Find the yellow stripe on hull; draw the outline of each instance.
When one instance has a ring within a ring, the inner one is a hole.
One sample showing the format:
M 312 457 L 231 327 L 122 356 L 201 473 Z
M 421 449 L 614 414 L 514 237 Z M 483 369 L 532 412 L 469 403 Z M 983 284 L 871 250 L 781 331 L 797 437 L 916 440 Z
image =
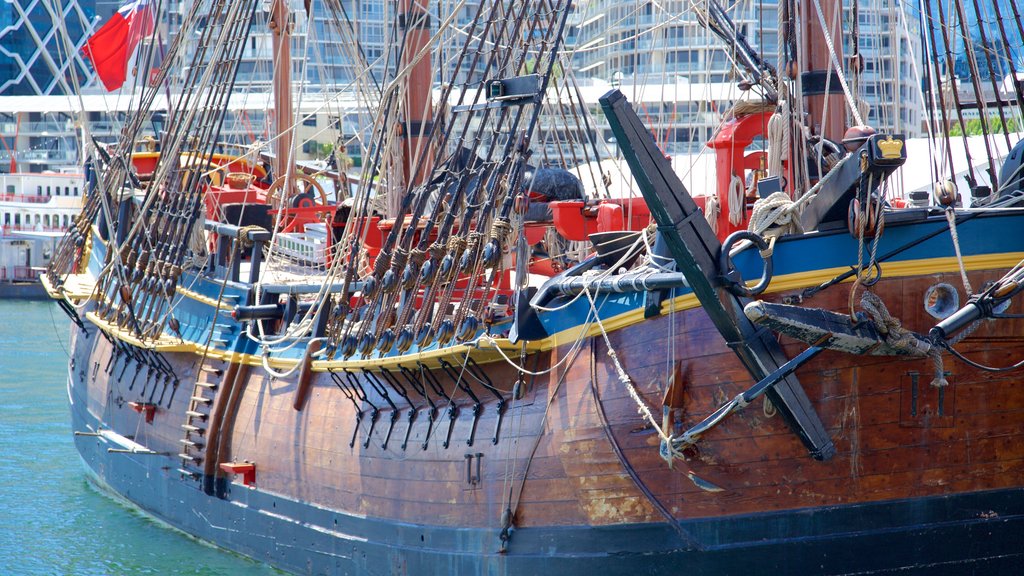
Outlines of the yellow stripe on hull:
M 468 353 L 478 363 L 488 363 L 503 360 L 496 346 L 510 356 L 520 354 L 523 343 L 514 344 L 506 339 L 495 338 L 493 346 L 480 347 L 470 344 L 465 344 L 391 357 L 356 360 L 320 360 L 312 362 L 312 369 L 317 372 L 408 367 L 420 364 L 429 368 L 440 367 L 440 361 L 456 359 L 460 364 Z M 163 336 L 155 341 L 143 341 L 126 329 L 106 322 L 91 312 L 86 314 L 87 318 L 110 336 L 138 347 L 163 352 L 193 353 L 230 362 L 259 366 L 263 365 L 264 359 L 257 355 L 232 352 L 190 341 Z M 884 269 L 887 277 L 905 277 L 958 272 L 959 268 L 954 257 L 887 263 Z M 776 293 L 816 286 L 846 272 L 849 268 L 831 268 L 781 276 L 774 278 L 767 292 Z M 525 343 L 527 353 L 541 352 L 600 334 L 601 329 L 596 321 L 564 330 L 546 338 Z M 1006 253 L 994 255 L 964 257 L 964 267 L 971 271 L 1009 268 L 1024 259 L 1024 253 Z M 643 309 L 637 309 L 602 320 L 604 330 L 611 332 L 644 322 Z M 697 308 L 701 305 L 693 293 L 662 302 L 661 312 L 665 314 Z M 267 358 L 267 364 L 276 369 L 290 370 L 300 363 L 300 359 Z M 214 306 L 216 301 L 192 291 L 179 287 L 178 292 L 186 297 Z M 221 303 L 221 309 L 232 309 L 227 304 Z M 44 283 L 49 291 L 53 289 L 48 283 Z
M 955 256 L 899 262 L 885 263 L 883 269 L 886 277 L 907 277 L 946 273 L 959 273 L 959 268 Z M 838 267 L 777 276 L 773 279 L 765 293 L 778 293 L 817 286 L 849 271 L 850 267 Z M 1017 252 L 963 257 L 964 266 L 967 271 L 1009 269 L 1024 259 L 1024 252 Z M 540 351 L 573 342 L 582 337 L 591 337 L 600 334 L 600 328 L 595 321 L 588 326 L 575 326 L 533 343 Z M 637 309 L 602 320 L 605 330 L 610 332 L 643 322 L 645 318 L 643 309 Z M 661 314 L 690 310 L 700 306 L 699 299 L 692 293 L 661 302 Z M 852 283 L 852 277 L 842 282 Z

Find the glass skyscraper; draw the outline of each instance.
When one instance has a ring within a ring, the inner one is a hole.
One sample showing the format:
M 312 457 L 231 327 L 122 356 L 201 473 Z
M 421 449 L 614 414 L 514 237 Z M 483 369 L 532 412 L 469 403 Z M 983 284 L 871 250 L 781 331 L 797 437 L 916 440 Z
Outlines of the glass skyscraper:
M 0 0 L 0 96 L 21 95 L 62 95 L 73 91 L 72 72 L 76 73 L 80 83 L 91 83 L 95 76 L 81 54 L 80 50 L 88 36 L 118 8 L 118 2 L 109 0 Z

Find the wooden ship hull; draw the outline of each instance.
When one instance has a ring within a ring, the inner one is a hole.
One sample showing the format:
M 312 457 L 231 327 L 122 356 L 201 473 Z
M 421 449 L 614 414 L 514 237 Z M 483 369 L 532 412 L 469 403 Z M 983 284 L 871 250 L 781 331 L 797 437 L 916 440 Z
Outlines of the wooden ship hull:
M 359 368 L 314 361 L 307 385 L 300 375 L 277 379 L 262 368 L 236 327 L 218 327 L 221 345 L 127 355 L 131 336 L 85 312 L 82 329 L 74 329 L 69 389 L 77 448 L 99 483 L 162 520 L 190 534 L 293 572 L 316 574 L 405 573 L 665 573 L 686 568 L 721 573 L 888 573 L 912 568 L 932 574 L 1003 568 L 1019 561 L 1022 500 L 1021 377 L 993 375 L 949 362 L 946 388 L 933 387 L 931 359 L 862 356 L 829 350 L 796 372 L 835 449 L 833 458 L 816 462 L 770 404 L 759 401 L 711 432 L 670 469 L 659 455 L 659 437 L 637 414 L 638 406 L 608 357 L 609 341 L 645 404 L 659 405 L 667 374 L 678 374 L 683 403 L 672 417 L 691 425 L 750 384 L 750 376 L 685 287 L 661 302 L 661 316 L 643 319 L 643 293 L 603 294 L 597 304 L 608 339 L 592 323 L 581 339 L 570 335 L 573 313 L 586 316 L 586 302 L 557 315 L 549 338 L 524 348 L 499 343 L 536 373 L 566 359 L 562 367 L 541 376 L 522 376 L 491 350 L 463 346 L 389 359 Z M 961 279 L 937 241 L 893 262 L 873 289 L 908 329 L 924 333 L 936 322 L 923 307 L 925 290 L 939 283 L 956 285 Z M 979 218 L 962 229 L 1006 230 L 999 252 L 967 253 L 965 263 L 973 286 L 999 279 L 1024 251 L 1019 231 L 1024 213 Z M 1021 349 L 1021 320 L 1004 320 L 981 327 L 960 344 L 963 353 L 985 364 L 1003 365 Z M 832 277 L 839 266 L 807 267 L 776 276 L 765 300 L 783 301 Z M 822 263 L 853 239 L 836 232 L 819 238 L 779 242 L 777 260 L 794 250 L 809 255 L 786 262 Z M 227 319 L 227 305 L 215 316 L 216 286 L 200 284 L 179 303 L 182 317 Z M 814 295 L 815 305 L 841 312 L 848 306 L 848 283 Z M 352 401 L 338 377 L 351 375 L 362 382 L 367 401 Z M 432 381 L 443 394 L 416 395 L 403 376 Z M 931 222 L 888 231 L 892 243 L 940 224 Z M 807 345 L 783 338 L 786 354 L 794 356 Z M 158 355 L 181 382 L 166 378 L 151 355 Z M 202 435 L 183 435 L 183 425 L 203 428 Z M 380 372 L 381 367 L 406 388 L 394 387 Z M 181 452 L 194 458 L 183 467 Z

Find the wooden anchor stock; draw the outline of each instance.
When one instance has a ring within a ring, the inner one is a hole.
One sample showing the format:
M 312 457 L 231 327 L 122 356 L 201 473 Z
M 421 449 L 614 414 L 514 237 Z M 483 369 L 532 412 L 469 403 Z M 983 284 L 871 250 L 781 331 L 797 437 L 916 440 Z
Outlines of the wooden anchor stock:
M 678 437 L 672 439 L 673 448 L 682 450 L 697 443 L 704 434 L 718 425 L 731 415 L 741 410 L 756 399 L 760 397 L 802 365 L 820 353 L 825 348 L 814 345 L 810 347 L 776 370 L 747 390 L 741 393 L 721 406 L 713 413 Z
M 621 92 L 613 90 L 601 97 L 599 101 L 662 236 L 704 310 L 751 375 L 760 382 L 789 362 L 778 343 L 769 331 L 756 328 L 743 312 L 743 307 L 749 300 L 733 294 L 720 285 L 717 259 L 722 247 L 706 220 L 643 124 Z M 815 459 L 826 460 L 834 455 L 835 447 L 797 378 L 791 372 L 768 389 L 769 398 Z

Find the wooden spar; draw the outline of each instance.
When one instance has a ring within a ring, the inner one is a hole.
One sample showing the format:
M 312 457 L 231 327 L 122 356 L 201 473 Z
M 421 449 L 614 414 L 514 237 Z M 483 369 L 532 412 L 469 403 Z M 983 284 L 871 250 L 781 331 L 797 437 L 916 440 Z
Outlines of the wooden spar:
M 217 450 L 214 461 L 212 462 L 216 479 L 214 483 L 214 492 L 221 496 L 226 484 L 220 482 L 224 479 L 225 471 L 219 468 L 220 463 L 233 461 L 232 443 L 236 420 L 238 415 L 240 403 L 249 379 L 250 365 L 241 364 L 236 371 L 229 395 L 226 402 L 219 436 L 217 440 Z
M 306 351 L 301 361 L 299 372 L 297 379 L 297 388 L 293 404 L 293 408 L 297 411 L 302 411 L 308 397 L 312 382 L 312 363 L 313 357 L 321 348 L 321 340 L 312 340 L 307 345 Z
M 407 72 L 402 82 L 405 96 L 404 107 L 404 119 L 402 123 L 402 157 L 404 181 L 409 189 L 422 183 L 430 172 L 430 155 L 424 153 L 424 147 L 428 146 L 433 125 L 431 104 L 432 64 L 429 52 L 430 32 L 430 14 L 424 11 L 421 3 L 411 0 L 398 0 L 398 20 L 404 32 L 404 39 L 399 70 Z
M 679 269 L 683 273 L 711 320 L 754 379 L 760 381 L 785 364 L 788 360 L 774 336 L 766 331 L 758 330 L 743 313 L 743 307 L 749 300 L 732 294 L 721 285 L 716 259 L 723 248 L 695 203 L 673 171 L 669 162 L 657 147 L 650 133 L 620 91 L 614 90 L 598 99 L 603 111 L 663 237 L 670 249 Z M 798 380 L 791 374 L 782 379 L 769 390 L 769 397 L 815 459 L 830 459 L 835 453 L 834 445 Z
M 276 139 L 273 173 L 274 178 L 285 176 L 289 178 L 282 187 L 281 199 L 287 199 L 291 189 L 289 185 L 291 172 L 288 160 L 291 154 L 293 135 L 291 130 L 293 118 L 291 95 L 291 80 L 290 69 L 291 65 L 290 44 L 291 34 L 290 13 L 286 0 L 273 0 L 268 28 L 272 31 L 273 36 L 274 88 L 274 135 Z
M 217 472 L 219 445 L 222 427 L 228 408 L 229 401 L 232 396 L 240 365 L 232 361 L 223 375 L 220 389 L 217 394 L 214 407 L 210 412 L 209 421 L 206 432 L 206 451 L 203 463 L 204 489 L 208 493 L 213 493 L 213 480 Z
M 809 126 L 813 133 L 836 142 L 841 141 L 845 134 L 844 121 L 846 105 L 842 89 L 830 61 L 831 57 L 826 38 L 827 33 L 836 54 L 836 60 L 842 65 L 843 61 L 842 40 L 839 34 L 842 30 L 841 21 L 837 21 L 833 28 L 833 19 L 841 4 L 830 0 L 801 2 L 804 45 L 801 48 L 801 69 L 803 76 L 803 87 Z M 826 83 L 827 73 L 832 72 L 832 79 Z M 820 23 L 823 19 L 829 29 L 823 29 Z M 822 119 L 827 106 L 828 117 Z M 823 93 L 828 84 L 828 94 Z M 821 19 L 818 13 L 819 5 L 821 10 Z

